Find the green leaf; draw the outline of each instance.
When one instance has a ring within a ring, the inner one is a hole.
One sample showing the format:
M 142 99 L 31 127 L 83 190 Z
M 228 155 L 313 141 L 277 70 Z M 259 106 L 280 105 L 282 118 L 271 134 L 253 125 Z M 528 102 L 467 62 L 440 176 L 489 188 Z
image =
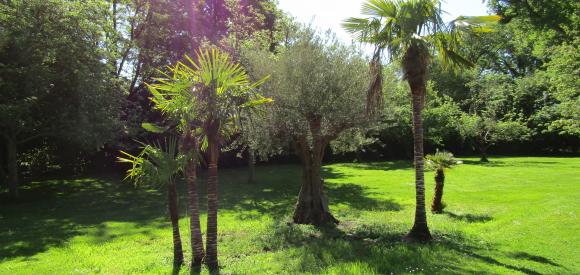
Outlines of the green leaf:
M 168 130 L 167 129 L 167 128 L 162 127 L 151 123 L 145 123 L 147 122 L 141 124 L 142 128 L 150 132 L 155 133 L 163 133 Z

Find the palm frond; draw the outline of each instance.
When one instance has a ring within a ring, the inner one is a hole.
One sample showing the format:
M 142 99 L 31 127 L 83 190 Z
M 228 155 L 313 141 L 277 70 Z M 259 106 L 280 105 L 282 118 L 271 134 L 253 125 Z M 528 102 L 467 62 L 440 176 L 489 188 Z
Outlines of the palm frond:
M 433 170 L 443 169 L 447 169 L 452 167 L 460 163 L 454 156 L 453 154 L 447 151 L 436 151 L 436 153 L 431 155 L 431 154 L 425 156 L 425 163 L 427 168 Z
M 131 168 L 127 170 L 125 179 L 131 179 L 137 185 L 145 184 L 154 185 L 165 185 L 171 183 L 173 178 L 182 171 L 185 164 L 186 155 L 178 153 L 177 140 L 174 136 L 164 140 L 164 142 L 156 141 L 151 144 L 147 144 L 140 142 L 143 146 L 141 151 L 136 156 L 124 151 L 120 151 L 122 156 L 117 158 L 119 162 L 127 163 L 131 164 Z

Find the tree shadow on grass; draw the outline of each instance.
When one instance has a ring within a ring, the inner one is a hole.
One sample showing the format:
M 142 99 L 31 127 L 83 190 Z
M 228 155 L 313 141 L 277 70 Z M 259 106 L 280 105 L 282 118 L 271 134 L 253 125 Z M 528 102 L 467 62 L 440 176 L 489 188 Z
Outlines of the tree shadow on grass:
M 164 196 L 160 191 L 136 189 L 129 184 L 120 183 L 118 180 L 82 179 L 74 180 L 51 180 L 40 182 L 33 182 L 22 188 L 20 200 L 10 203 L 3 201 L 0 205 L 0 259 L 7 259 L 18 257 L 29 257 L 53 247 L 64 245 L 70 238 L 85 234 L 90 231 L 97 243 L 109 241 L 121 235 L 111 233 L 104 223 L 111 221 L 133 222 L 139 225 L 147 224 L 165 217 Z M 147 231 L 139 232 L 148 235 Z
M 511 164 L 507 163 L 503 161 L 494 159 L 495 160 L 491 160 L 488 162 L 483 162 L 476 160 L 462 160 L 463 164 L 470 165 L 476 165 L 486 167 L 501 167 L 514 166 Z
M 465 214 L 458 214 L 448 211 L 444 211 L 443 213 L 452 218 L 459 221 L 464 221 L 470 223 L 482 223 L 490 221 L 494 218 L 488 215 Z
M 542 160 L 538 160 L 538 158 L 531 160 L 523 160 L 524 158 L 515 161 L 511 160 L 502 160 L 505 158 L 510 158 L 503 156 L 494 156 L 487 162 L 482 162 L 478 160 L 462 160 L 464 164 L 471 165 L 475 165 L 485 167 L 523 167 L 532 168 L 530 167 L 539 168 L 552 168 L 556 165 L 560 167 L 566 166 L 566 163 L 556 161 Z M 575 166 L 570 166 L 570 168 L 574 167 Z
M 255 183 L 251 184 L 243 184 L 246 173 L 245 169 L 230 169 L 220 177 L 220 210 L 235 211 L 238 218 L 242 219 L 258 219 L 266 215 L 276 217 L 288 216 L 293 210 L 299 194 L 301 182 L 301 168 L 297 165 L 279 165 L 276 173 L 269 173 L 271 166 L 258 167 Z M 325 181 L 324 188 L 332 211 L 333 205 L 346 205 L 355 210 L 361 210 L 398 211 L 402 209 L 400 205 L 392 200 L 372 198 L 373 193 L 369 189 L 359 185 L 350 183 L 334 183 L 330 181 Z M 202 180 L 201 185 L 200 206 L 205 207 L 205 184 Z M 324 178 L 338 178 L 343 175 L 326 170 L 322 173 Z
M 364 170 L 381 170 L 385 171 L 402 170 L 407 170 L 414 169 L 413 162 L 405 161 L 390 161 L 386 162 L 380 162 L 358 163 L 345 163 L 339 165 L 352 168 Z
M 402 210 L 402 206 L 391 199 L 380 199 L 369 197 L 374 194 L 369 189 L 357 184 L 349 183 L 345 183 L 341 184 L 326 184 L 326 193 L 332 204 L 344 204 L 355 210 L 378 211 L 398 211 Z
M 22 188 L 20 201 L 7 203 L 4 199 L 0 203 L 0 258 L 5 260 L 16 257 L 29 257 L 54 247 L 63 245 L 71 238 L 81 235 L 89 235 L 95 244 L 105 243 L 126 234 L 150 234 L 147 230 L 132 229 L 128 232 L 114 231 L 105 224 L 116 221 L 134 223 L 136 227 L 170 227 L 167 218 L 164 192 L 158 190 L 136 189 L 129 183 L 123 183 L 116 179 L 100 179 L 82 178 L 67 180 L 51 180 L 30 183 Z M 266 215 L 277 217 L 285 216 L 293 210 L 300 187 L 301 173 L 299 165 L 279 165 L 259 168 L 255 184 L 245 184 L 246 169 L 231 169 L 220 171 L 219 200 L 220 210 L 235 212 L 240 219 L 259 219 Z M 344 204 L 353 209 L 396 211 L 402 208 L 393 201 L 370 198 L 371 193 L 365 188 L 354 184 L 344 184 L 326 183 L 326 191 L 331 205 Z M 187 192 L 184 184 L 179 183 L 179 187 L 181 218 L 186 215 Z M 201 213 L 205 213 L 207 187 L 205 181 L 200 181 L 199 192 Z M 324 176 L 332 176 L 329 172 Z
M 510 256 L 516 259 L 520 259 L 527 260 L 543 264 L 546 264 L 557 267 L 561 267 L 561 265 L 556 263 L 549 259 L 541 256 L 534 255 L 524 252 L 517 252 L 513 253 L 510 253 Z
M 397 228 L 382 224 L 356 224 L 356 222 L 348 222 L 344 225 L 316 228 L 312 226 L 287 224 L 278 222 L 272 225 L 272 234 L 260 240 L 266 251 L 276 251 L 290 248 L 296 255 L 288 255 L 282 252 L 275 255 L 285 255 L 276 260 L 284 262 L 291 258 L 299 258 L 300 271 L 307 273 L 319 273 L 330 267 L 334 268 L 342 266 L 345 270 L 332 270 L 338 273 L 352 273 L 348 266 L 354 264 L 359 264 L 365 267 L 365 272 L 371 272 L 381 274 L 415 273 L 436 274 L 440 273 L 451 274 L 482 273 L 481 269 L 467 265 L 458 259 L 464 257 L 489 265 L 493 268 L 502 267 L 515 272 L 521 272 L 527 274 L 540 274 L 530 268 L 503 263 L 488 254 L 499 253 L 493 247 L 487 246 L 474 239 L 468 239 L 458 232 L 446 233 L 434 232 L 435 240 L 428 244 L 409 243 L 402 240 L 405 233 Z

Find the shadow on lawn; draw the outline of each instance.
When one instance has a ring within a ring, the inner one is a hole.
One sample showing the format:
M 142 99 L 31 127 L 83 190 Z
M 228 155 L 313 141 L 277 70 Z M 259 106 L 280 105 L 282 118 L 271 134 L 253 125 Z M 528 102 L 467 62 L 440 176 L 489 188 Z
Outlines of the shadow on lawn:
M 293 211 L 299 193 L 301 181 L 301 173 L 300 166 L 294 165 L 279 166 L 276 174 L 267 173 L 270 167 L 260 167 L 257 174 L 256 184 L 242 184 L 238 182 L 244 182 L 245 178 L 240 179 L 240 174 L 245 176 L 245 171 L 241 169 L 233 169 L 220 177 L 220 209 L 227 210 L 235 210 L 239 219 L 257 219 L 265 215 L 276 217 L 286 216 Z M 363 186 L 352 183 L 334 183 L 325 179 L 325 192 L 331 206 L 340 204 L 347 205 L 350 209 L 359 210 L 398 211 L 402 209 L 400 205 L 392 200 L 372 198 L 373 193 Z M 328 179 L 334 179 L 344 177 L 341 173 L 328 169 L 323 169 L 323 178 Z M 203 209 L 206 202 L 203 194 L 200 203 Z M 202 183 L 201 190 L 205 189 L 205 183 Z
M 469 223 L 476 223 L 481 222 L 481 223 L 485 222 L 490 221 L 494 218 L 488 215 L 484 215 L 464 214 L 456 214 L 452 212 L 448 211 L 444 211 L 445 214 L 454 219 L 460 221 L 465 221 Z
M 118 221 L 135 223 L 137 227 L 169 227 L 166 210 L 164 192 L 157 190 L 136 189 L 129 183 L 123 183 L 115 179 L 78 179 L 74 180 L 51 180 L 32 183 L 23 187 L 20 201 L 8 203 L 3 199 L 0 203 L 0 259 L 8 259 L 21 256 L 29 257 L 53 247 L 64 245 L 69 239 L 82 234 L 88 234 L 95 243 L 104 243 L 118 237 L 123 233 L 111 232 L 104 222 Z M 292 212 L 299 192 L 301 176 L 300 166 L 292 165 L 263 166 L 258 169 L 256 184 L 246 184 L 246 169 L 227 169 L 220 173 L 219 198 L 220 210 L 234 212 L 241 219 L 258 219 L 262 216 L 282 217 Z M 372 193 L 364 187 L 350 183 L 338 184 L 327 182 L 325 188 L 331 205 L 343 204 L 354 210 L 371 210 L 400 211 L 401 206 L 390 200 L 377 199 L 369 197 Z M 187 192 L 184 184 L 179 184 L 180 217 L 184 217 L 186 213 Z M 200 180 L 200 209 L 203 214 L 206 208 L 206 183 Z M 337 178 L 342 176 L 329 170 L 323 173 L 326 178 Z M 148 235 L 150 231 L 144 230 L 138 233 Z
M 478 160 L 462 160 L 464 164 L 470 165 L 474 165 L 486 167 L 510 167 L 543 168 L 551 168 L 555 165 L 562 167 L 563 163 L 555 161 L 544 161 L 534 160 L 526 161 L 528 160 L 507 161 L 501 160 L 510 157 L 496 156 L 491 158 L 490 158 L 489 162 L 482 162 Z
M 409 243 L 401 240 L 405 233 L 383 224 L 362 225 L 347 221 L 336 227 L 329 227 L 317 228 L 310 226 L 288 224 L 279 222 L 272 225 L 273 232 L 271 236 L 263 239 L 264 251 L 275 251 L 291 247 L 298 249 L 296 257 L 300 257 L 301 271 L 315 273 L 323 271 L 328 266 L 342 266 L 346 270 L 332 270 L 338 273 L 352 273 L 353 271 L 341 264 L 361 264 L 366 268 L 361 272 L 371 272 L 381 274 L 413 273 L 417 272 L 429 274 L 438 273 L 453 274 L 482 273 L 480 268 L 467 266 L 457 258 L 469 257 L 490 265 L 528 274 L 541 274 L 529 268 L 503 263 L 488 254 L 500 253 L 492 247 L 481 245 L 477 240 L 467 239 L 460 233 L 455 232 L 442 234 L 434 233 L 435 240 L 429 244 Z M 530 256 L 537 259 L 544 257 Z M 277 255 L 284 255 L 288 257 L 284 252 Z M 282 258 L 278 261 L 288 261 Z
M 558 264 L 547 258 L 541 256 L 533 255 L 530 254 L 525 252 L 517 252 L 515 253 L 511 253 L 510 256 L 516 259 L 520 259 L 527 260 L 543 264 L 546 264 L 557 267 L 561 267 L 562 266 Z
M 463 164 L 470 165 L 475 165 L 487 167 L 499 167 L 514 166 L 513 163 L 509 164 L 503 161 L 494 159 L 487 162 L 483 162 L 476 160 L 462 160 Z
M 108 234 L 106 226 L 102 223 L 109 221 L 116 221 L 133 222 L 139 224 L 149 224 L 155 219 L 165 216 L 164 198 L 162 192 L 150 190 L 139 190 L 134 188 L 129 184 L 123 184 L 115 180 L 78 179 L 76 180 L 56 180 L 31 183 L 22 189 L 20 201 L 8 203 L 3 202 L 0 206 L 0 259 L 7 259 L 21 256 L 29 257 L 53 247 L 62 245 L 70 238 L 85 233 L 88 228 L 96 230 L 94 236 L 96 242 L 105 242 L 118 236 L 113 234 Z
M 380 162 L 360 163 L 356 163 L 340 164 L 340 165 L 358 169 L 367 170 L 381 170 L 386 171 L 401 170 L 405 170 L 414 169 L 413 162 L 405 161 L 389 161 L 387 162 Z

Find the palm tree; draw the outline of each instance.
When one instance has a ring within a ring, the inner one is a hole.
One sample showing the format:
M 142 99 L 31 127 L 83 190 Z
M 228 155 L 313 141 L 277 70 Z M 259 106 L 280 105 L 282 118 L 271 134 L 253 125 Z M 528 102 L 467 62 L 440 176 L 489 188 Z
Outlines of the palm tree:
M 444 23 L 441 17 L 442 12 L 440 0 L 367 0 L 362 6 L 362 13 L 367 18 L 350 18 L 344 21 L 343 26 L 346 30 L 354 34 L 357 40 L 375 45 L 375 52 L 371 65 L 373 76 L 367 97 L 367 105 L 371 108 L 381 106 L 376 102 L 381 98 L 382 86 L 380 67 L 381 54 L 386 51 L 391 60 L 399 61 L 405 78 L 410 86 L 412 101 L 415 175 L 416 191 L 416 207 L 414 224 L 407 238 L 411 240 L 428 241 L 432 238 L 428 228 L 425 207 L 424 189 L 423 146 L 423 135 L 422 112 L 425 100 L 428 66 L 433 58 L 439 58 L 446 67 L 454 66 L 458 67 L 471 65 L 460 54 L 462 36 L 467 32 L 490 30 L 482 26 L 486 23 L 499 20 L 497 16 L 469 17 L 460 17 L 448 24 Z
M 429 169 L 435 170 L 435 187 L 433 201 L 431 207 L 431 211 L 434 213 L 442 213 L 443 208 L 442 201 L 445 176 L 444 171 L 448 169 L 455 165 L 460 163 L 453 155 L 452 153 L 445 151 L 438 151 L 432 155 L 428 155 L 425 157 L 426 163 L 426 167 Z
M 156 108 L 187 122 L 185 128 L 194 135 L 195 151 L 199 147 L 208 152 L 208 190 L 207 195 L 208 205 L 206 250 L 205 261 L 211 270 L 218 268 L 217 250 L 218 179 L 218 161 L 220 149 L 223 143 L 233 136 L 238 127 L 241 113 L 252 109 L 261 104 L 271 101 L 257 93 L 257 88 L 266 81 L 267 77 L 252 83 L 247 73 L 239 64 L 231 62 L 228 54 L 221 52 L 213 47 L 211 50 L 198 51 L 195 60 L 185 55 L 186 61 L 177 63 L 174 67 L 170 67 L 164 78 L 156 79 L 157 84 L 149 85 Z
M 203 240 L 199 215 L 199 199 L 197 183 L 197 166 L 200 161 L 199 153 L 200 149 L 200 141 L 203 135 L 202 132 L 200 118 L 198 114 L 200 108 L 195 87 L 195 80 L 191 74 L 185 68 L 183 63 L 178 62 L 177 64 L 168 68 L 168 72 L 160 72 L 165 78 L 156 78 L 154 84 L 147 84 L 149 90 L 153 96 L 151 100 L 154 104 L 154 109 L 159 110 L 172 125 L 177 124 L 177 129 L 181 134 L 179 141 L 179 151 L 190 156 L 186 163 L 184 172 L 188 190 L 189 200 L 188 204 L 190 215 L 190 238 L 192 263 L 192 268 L 199 268 L 204 258 L 205 253 L 203 245 Z M 166 132 L 168 127 L 164 128 L 144 122 L 143 126 L 146 130 L 158 133 L 162 133 Z
M 183 171 L 183 167 L 187 156 L 177 153 L 177 141 L 174 137 L 166 140 L 164 144 L 157 142 L 150 145 L 143 144 L 142 150 L 139 154 L 135 155 L 122 151 L 120 152 L 125 156 L 117 158 L 121 162 L 130 163 L 132 167 L 128 169 L 126 179 L 132 179 L 136 185 L 145 184 L 153 184 L 163 186 L 167 188 L 168 202 L 168 206 L 173 233 L 174 266 L 178 267 L 183 264 L 183 252 L 181 239 L 179 229 L 179 221 L 175 177 Z

